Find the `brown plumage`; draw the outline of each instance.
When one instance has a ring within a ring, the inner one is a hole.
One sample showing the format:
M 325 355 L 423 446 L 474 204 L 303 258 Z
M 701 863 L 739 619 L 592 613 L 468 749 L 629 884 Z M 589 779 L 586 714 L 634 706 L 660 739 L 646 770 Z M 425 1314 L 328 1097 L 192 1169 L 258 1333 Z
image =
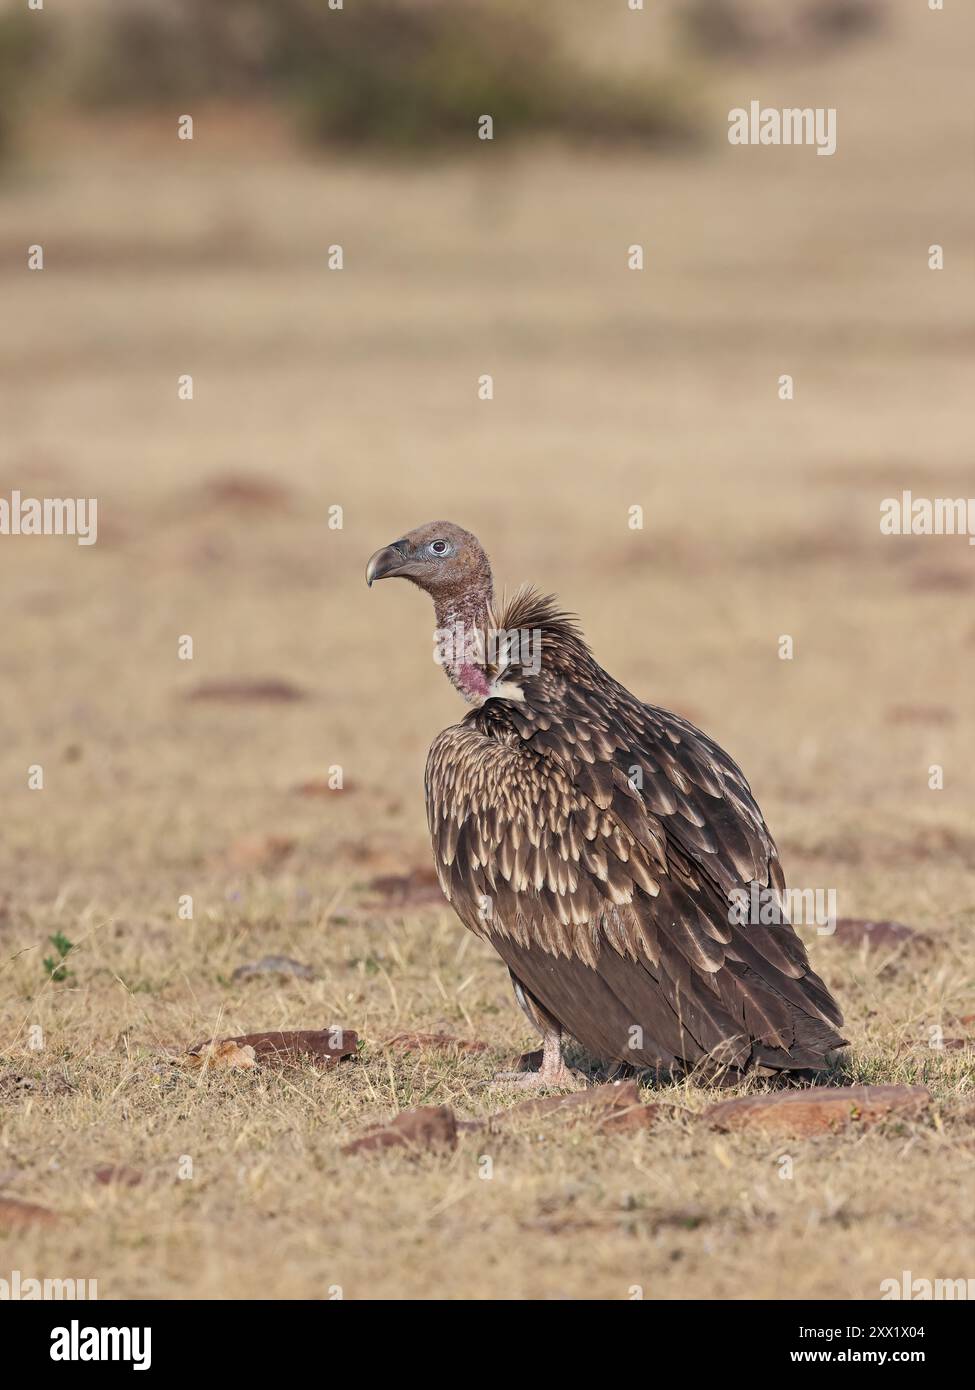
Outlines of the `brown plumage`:
M 742 772 L 718 745 L 682 717 L 641 702 L 597 665 L 576 624 L 552 599 L 527 589 L 496 610 L 487 558 L 476 538 L 450 523 L 435 521 L 372 556 L 366 579 L 401 575 L 427 590 L 435 601 L 438 629 L 455 638 L 443 659 L 451 683 L 477 708 L 435 738 L 426 765 L 426 799 L 436 865 L 443 891 L 466 927 L 490 941 L 509 967 L 519 1001 L 546 1040 L 541 1081 L 559 1085 L 564 1078 L 558 1035 L 568 1033 L 599 1060 L 643 1067 L 744 1071 L 756 1064 L 782 1069 L 823 1067 L 827 1052 L 845 1043 L 836 1031 L 843 1017 L 791 926 L 738 925 L 729 909 L 732 891 L 753 883 L 777 891 L 786 886 L 774 843 Z M 513 644 L 492 642 L 494 633 L 522 634 Z

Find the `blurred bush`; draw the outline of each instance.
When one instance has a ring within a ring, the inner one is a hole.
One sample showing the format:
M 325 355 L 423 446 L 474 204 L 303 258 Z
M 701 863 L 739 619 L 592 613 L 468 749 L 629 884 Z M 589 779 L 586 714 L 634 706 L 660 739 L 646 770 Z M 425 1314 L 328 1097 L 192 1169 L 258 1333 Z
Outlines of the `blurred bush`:
M 680 14 L 686 34 L 694 46 L 710 56 L 778 57 L 790 53 L 816 56 L 822 52 L 882 29 L 886 16 L 879 0 L 688 0 Z
M 37 17 L 24 6 L 17 9 L 8 9 L 0 14 L 0 159 L 10 153 L 13 131 L 21 115 L 27 90 L 43 60 L 50 53 L 49 30 L 35 21 Z
M 552 131 L 577 139 L 637 139 L 648 145 L 688 139 L 693 129 L 683 95 L 659 79 L 617 79 L 583 68 L 566 54 L 553 18 L 545 22 L 517 0 L 347 0 L 343 10 L 331 10 L 326 0 L 105 0 L 90 0 L 69 41 L 47 57 L 48 92 L 70 103 L 105 107 L 174 103 L 191 112 L 193 100 L 267 100 L 285 107 L 303 132 L 319 141 L 425 153 L 473 140 L 478 115 L 492 113 L 506 137 Z

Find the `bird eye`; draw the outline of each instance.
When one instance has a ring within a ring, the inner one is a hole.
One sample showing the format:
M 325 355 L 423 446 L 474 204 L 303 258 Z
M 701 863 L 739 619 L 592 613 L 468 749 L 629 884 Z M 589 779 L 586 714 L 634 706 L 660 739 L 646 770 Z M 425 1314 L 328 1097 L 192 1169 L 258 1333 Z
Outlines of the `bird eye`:
M 441 555 L 445 554 L 448 549 L 448 542 L 441 540 L 436 540 L 430 544 L 430 549 L 434 554 Z

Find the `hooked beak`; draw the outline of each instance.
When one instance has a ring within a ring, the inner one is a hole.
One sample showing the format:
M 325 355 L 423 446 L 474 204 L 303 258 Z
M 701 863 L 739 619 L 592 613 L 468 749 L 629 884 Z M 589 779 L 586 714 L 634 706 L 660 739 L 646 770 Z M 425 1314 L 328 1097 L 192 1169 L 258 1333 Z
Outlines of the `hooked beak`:
M 407 546 L 405 541 L 400 541 L 380 549 L 371 556 L 366 568 L 366 582 L 370 587 L 375 580 L 395 576 L 405 563 Z

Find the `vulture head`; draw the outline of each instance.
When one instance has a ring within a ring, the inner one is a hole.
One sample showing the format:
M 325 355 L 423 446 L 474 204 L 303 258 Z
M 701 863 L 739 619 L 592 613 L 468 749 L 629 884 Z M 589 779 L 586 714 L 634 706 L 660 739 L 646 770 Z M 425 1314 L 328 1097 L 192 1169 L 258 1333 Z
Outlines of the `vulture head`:
M 484 638 L 493 598 L 491 568 L 486 554 L 475 536 L 452 522 L 434 521 L 419 527 L 373 554 L 366 567 L 366 583 L 389 577 L 403 577 L 430 594 L 434 602 L 437 624 L 435 638 L 439 648 L 446 639 L 446 646 L 437 657 L 451 682 L 469 703 L 479 704 L 499 691 L 486 661 Z
M 389 577 L 402 577 L 429 593 L 434 600 L 439 613 L 459 613 L 472 607 L 472 599 L 483 605 L 490 602 L 492 586 L 489 561 L 477 538 L 452 522 L 434 521 L 417 528 L 373 554 L 366 568 L 366 583 Z

